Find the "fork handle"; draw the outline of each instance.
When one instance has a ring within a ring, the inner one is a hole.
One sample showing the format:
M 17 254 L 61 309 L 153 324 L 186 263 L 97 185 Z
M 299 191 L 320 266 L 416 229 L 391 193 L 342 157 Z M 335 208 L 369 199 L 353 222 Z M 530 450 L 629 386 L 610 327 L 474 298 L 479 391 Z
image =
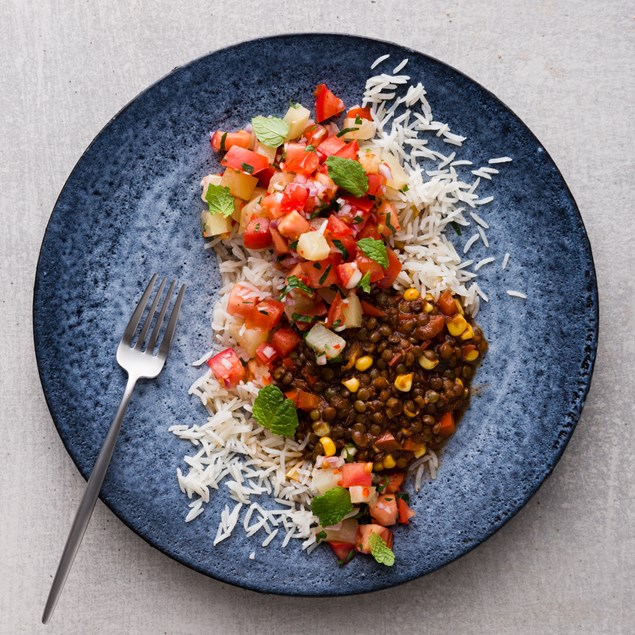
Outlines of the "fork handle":
M 74 520 L 59 564 L 52 584 L 42 618 L 44 625 L 49 621 L 61 593 L 90 520 L 110 462 L 125 413 L 137 380 L 136 377 L 129 376 L 122 400 L 108 432 L 92 471 Z

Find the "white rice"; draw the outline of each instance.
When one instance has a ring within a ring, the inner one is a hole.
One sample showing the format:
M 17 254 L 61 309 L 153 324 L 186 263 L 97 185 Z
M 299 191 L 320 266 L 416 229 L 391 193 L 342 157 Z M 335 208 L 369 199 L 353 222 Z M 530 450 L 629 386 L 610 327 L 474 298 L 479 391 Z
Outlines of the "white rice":
M 460 149 L 467 138 L 451 131 L 449 124 L 435 120 L 423 84 L 409 85 L 410 76 L 399 74 L 408 63 L 406 58 L 390 74 L 382 73 L 368 79 L 362 103 L 369 106 L 377 131 L 374 139 L 359 146 L 403 166 L 406 187 L 387 193 L 398 213 L 401 228 L 390 240 L 403 267 L 393 286 L 399 290 L 411 287 L 438 297 L 446 288 L 461 297 L 467 312 L 476 316 L 481 300 L 488 302 L 488 296 L 474 279 L 479 268 L 496 260 L 492 255 L 476 262 L 461 257 L 445 233 L 450 222 L 466 228 L 476 222 L 476 231 L 463 246 L 464 256 L 480 238 L 486 248 L 490 245 L 484 230 L 490 225 L 472 209 L 490 203 L 494 197 L 476 195 L 481 179 L 489 180 L 499 170 L 485 166 L 471 172 L 477 178 L 471 183 L 461 179 L 456 168 L 473 165 L 471 160 L 456 158 L 457 150 L 445 155 L 429 145 L 436 139 Z M 247 536 L 263 533 L 262 547 L 267 547 L 284 530 L 283 548 L 293 539 L 301 540 L 302 548 L 309 553 L 318 546 L 314 530 L 318 522 L 311 512 L 311 466 L 301 458 L 309 437 L 298 441 L 279 437 L 260 427 L 250 415 L 259 387 L 252 382 L 242 382 L 234 389 L 227 389 L 207 370 L 188 391 L 204 405 L 209 415 L 204 423 L 172 425 L 169 431 L 192 444 L 192 452 L 183 458 L 187 469 L 176 468 L 177 484 L 190 501 L 185 521 L 190 523 L 201 515 L 212 496 L 223 495 L 235 503 L 224 506 L 213 542 L 215 546 L 228 538 L 239 524 Z M 212 317 L 213 351 L 234 347 L 239 355 L 247 357 L 232 337 L 239 326 L 226 310 L 228 294 L 236 281 L 248 286 L 256 299 L 277 296 L 284 285 L 284 275 L 259 253 L 246 250 L 239 235 L 227 241 L 217 237 L 204 246 L 216 250 L 222 284 L 219 301 L 214 307 Z M 414 475 L 414 488 L 418 491 L 426 477 L 435 478 L 439 463 L 437 455 L 430 450 L 410 466 L 409 473 Z M 510 156 L 490 159 L 488 165 L 511 161 Z M 383 54 L 372 63 L 372 70 L 391 56 Z M 214 352 L 206 352 L 194 365 L 203 365 Z M 509 296 L 526 298 L 523 292 L 508 290 Z M 268 501 L 261 506 L 254 498 Z M 503 269 L 510 256 L 505 254 Z M 256 559 L 253 550 L 248 559 Z
M 501 267 L 504 271 L 505 270 L 508 264 L 510 258 L 510 254 L 508 252 L 504 255 Z
M 523 299 L 527 299 L 527 295 L 524 293 L 519 291 L 513 290 L 507 290 L 506 293 L 510 296 L 519 298 Z

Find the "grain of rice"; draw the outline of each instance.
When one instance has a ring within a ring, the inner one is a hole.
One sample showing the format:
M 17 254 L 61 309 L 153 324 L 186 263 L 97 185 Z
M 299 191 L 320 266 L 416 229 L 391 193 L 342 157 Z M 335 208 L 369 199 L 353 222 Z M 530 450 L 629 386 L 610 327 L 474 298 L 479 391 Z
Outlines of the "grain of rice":
M 470 215 L 478 225 L 479 225 L 485 229 L 489 229 L 490 225 L 475 212 L 471 211 L 470 210 Z
M 269 534 L 267 538 L 265 538 L 261 545 L 262 547 L 266 547 L 275 538 L 279 531 L 279 529 L 275 529 Z
M 510 162 L 512 161 L 512 157 L 505 156 L 503 157 L 493 158 L 488 160 L 489 165 L 490 164 L 494 164 Z
M 484 229 L 479 225 L 477 228 L 477 232 L 478 231 L 483 242 L 485 246 L 485 247 L 489 247 L 489 242 L 485 233 Z
M 495 261 L 495 257 L 488 257 L 479 261 L 474 267 L 474 271 L 477 271 L 484 266 L 491 263 Z
M 513 290 L 507 290 L 506 292 L 509 296 L 516 297 L 522 299 L 527 299 L 527 295 L 524 293 L 519 291 Z
M 507 252 L 505 254 L 503 259 L 501 268 L 504 270 L 505 270 L 508 264 L 510 258 L 510 254 Z
M 408 58 L 405 58 L 398 66 L 393 69 L 393 75 L 397 74 L 406 66 L 408 62 Z

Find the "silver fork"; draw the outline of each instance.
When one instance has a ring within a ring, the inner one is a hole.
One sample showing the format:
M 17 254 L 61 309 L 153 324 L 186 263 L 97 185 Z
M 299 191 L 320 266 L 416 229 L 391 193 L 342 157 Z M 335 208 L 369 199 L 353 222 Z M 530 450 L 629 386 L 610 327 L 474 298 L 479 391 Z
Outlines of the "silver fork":
M 127 371 L 128 379 L 122 400 L 110 427 L 89 479 L 66 543 L 47 601 L 41 621 L 46 624 L 49 620 L 56 605 L 90 520 L 115 447 L 117 438 L 128 404 L 137 381 L 141 378 L 156 378 L 164 366 L 174 335 L 177 321 L 186 285 L 181 286 L 169 318 L 167 326 L 158 347 L 158 352 L 154 353 L 174 288 L 174 281 L 170 284 L 153 329 L 148 340 L 148 333 L 166 283 L 165 278 L 160 284 L 135 344 L 134 337 L 150 298 L 157 278 L 154 273 L 126 328 L 117 350 L 117 363 Z

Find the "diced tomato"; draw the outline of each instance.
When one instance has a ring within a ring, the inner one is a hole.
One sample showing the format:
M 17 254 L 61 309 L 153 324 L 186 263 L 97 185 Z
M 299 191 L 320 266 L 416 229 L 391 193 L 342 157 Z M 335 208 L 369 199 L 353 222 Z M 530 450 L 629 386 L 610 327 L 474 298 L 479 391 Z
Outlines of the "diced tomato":
M 316 152 L 312 150 L 307 150 L 306 144 L 294 143 L 287 143 L 285 146 L 285 158 L 281 167 L 283 172 L 292 172 L 298 174 L 311 175 L 315 171 L 319 164 L 319 158 Z
M 271 219 L 277 219 L 284 215 L 281 210 L 281 201 L 283 196 L 281 192 L 276 192 L 263 197 L 260 204 L 263 212 L 265 214 Z
M 226 167 L 230 167 L 249 174 L 255 175 L 269 166 L 268 158 L 253 151 L 234 145 L 229 150 L 220 163 Z
M 411 452 L 416 452 L 425 450 L 426 445 L 422 442 L 416 442 L 410 438 L 403 442 L 403 450 Z
M 342 324 L 343 320 L 343 300 L 339 292 L 337 292 L 330 306 L 325 323 L 327 327 L 334 327 Z
M 214 132 L 211 138 L 211 146 L 216 151 L 228 151 L 231 147 L 236 146 L 247 148 L 251 145 L 251 133 L 244 130 L 240 130 L 236 132 L 226 132 L 218 130 Z
M 378 263 L 365 255 L 359 251 L 355 259 L 360 270 L 364 274 L 370 271 L 370 281 L 374 283 L 385 278 L 385 272 L 382 266 Z
M 247 370 L 248 368 L 247 376 L 257 383 L 263 386 L 271 384 L 273 380 L 268 366 L 261 364 L 257 358 L 253 358 L 247 364 Z
M 235 284 L 230 293 L 228 301 L 227 311 L 231 316 L 245 318 L 250 315 L 256 306 L 257 300 L 254 291 L 240 284 Z
M 297 240 L 299 236 L 310 230 L 310 223 L 297 211 L 293 211 L 279 220 L 277 228 L 278 232 L 283 236 L 292 240 Z
M 354 557 L 355 553 L 355 545 L 348 543 L 332 541 L 328 541 L 328 543 L 338 559 L 338 562 L 342 565 L 346 564 Z
M 303 136 L 306 138 L 307 144 L 316 147 L 323 141 L 328 137 L 328 133 L 325 127 L 319 124 L 313 124 L 304 129 Z
M 284 307 L 283 303 L 277 301 L 272 299 L 266 299 L 259 302 L 252 311 L 246 318 L 246 324 L 247 328 L 252 328 L 267 331 L 271 330 L 279 321 L 283 311 Z
M 329 118 L 337 115 L 343 111 L 345 107 L 343 101 L 337 97 L 329 90 L 325 84 L 318 84 L 314 93 L 315 97 L 315 106 L 316 122 L 319 123 Z
M 441 417 L 438 422 L 438 434 L 446 438 L 455 433 L 456 427 L 452 410 L 444 413 Z
M 259 186 L 264 188 L 268 188 L 270 182 L 273 175 L 279 171 L 271 165 L 258 173 Z
M 357 117 L 368 120 L 372 121 L 371 113 L 369 108 L 365 107 L 358 107 L 348 110 L 346 116 L 348 118 L 354 119 Z
M 387 476 L 386 477 L 386 481 L 382 493 L 386 494 L 390 493 L 394 493 L 398 492 L 402 485 L 405 477 L 405 472 L 396 472 Z
M 398 513 L 396 497 L 395 494 L 381 494 L 373 504 L 369 505 L 369 511 L 372 519 L 379 524 L 385 527 L 393 525 L 397 522 L 397 517 Z
M 351 227 L 337 216 L 333 214 L 331 214 L 328 219 L 326 231 L 331 237 L 335 238 L 339 238 L 352 235 L 353 231 Z
M 346 142 L 336 136 L 332 136 L 324 140 L 316 149 L 321 162 L 325 161 L 327 157 L 333 155 L 346 146 Z
M 372 484 L 372 474 L 373 462 L 355 462 L 353 463 L 345 463 L 342 467 L 342 481 L 341 486 L 345 488 L 356 486 L 370 487 Z
M 409 520 L 416 515 L 416 512 L 410 508 L 406 502 L 401 498 L 397 498 L 398 514 L 398 519 L 399 523 L 404 524 L 409 524 Z
M 370 196 L 381 197 L 385 192 L 385 185 L 387 181 L 386 177 L 381 174 L 367 174 L 368 182 L 368 190 L 367 194 Z
M 396 450 L 400 450 L 401 446 L 400 442 L 396 440 L 393 434 L 389 432 L 386 432 L 376 439 L 375 444 L 378 448 L 384 451 L 390 452 Z
M 357 286 L 361 280 L 363 276 L 357 263 L 358 262 L 347 262 L 337 266 L 337 276 L 342 286 L 347 289 L 351 289 Z
M 207 363 L 217 379 L 223 383 L 227 388 L 231 388 L 237 385 L 245 376 L 245 369 L 241 360 L 236 353 L 233 348 L 228 348 L 209 359 Z
M 446 289 L 440 296 L 437 302 L 438 306 L 443 313 L 448 316 L 453 316 L 458 312 L 458 308 L 454 300 L 452 293 L 449 289 Z
M 359 149 L 359 145 L 356 139 L 347 143 L 336 152 L 335 151 L 335 156 L 342 158 L 356 160 L 358 155 Z
M 382 235 L 376 223 L 370 218 L 363 226 L 361 230 L 357 235 L 357 240 L 368 237 L 377 240 L 381 239 Z
M 332 256 L 324 260 L 312 262 L 305 262 L 301 264 L 303 272 L 309 279 L 309 286 L 315 289 L 322 287 L 329 287 L 333 284 L 337 284 L 338 280 L 335 263 Z
M 279 328 L 273 335 L 271 341 L 271 345 L 277 350 L 281 357 L 287 357 L 301 343 L 302 339 L 295 331 L 285 328 Z
M 270 232 L 274 249 L 277 255 L 289 254 L 289 250 L 288 245 L 286 240 L 278 231 L 278 230 L 270 227 Z
M 308 412 L 318 408 L 321 402 L 320 398 L 317 394 L 310 392 L 302 390 L 298 390 L 297 399 L 296 403 L 297 407 L 303 410 Z
M 362 553 L 369 554 L 371 553 L 370 544 L 370 537 L 373 533 L 379 535 L 384 541 L 389 548 L 391 548 L 393 544 L 393 534 L 391 530 L 381 525 L 370 523 L 372 524 L 367 524 L 359 525 L 356 540 L 356 550 Z
M 366 315 L 374 317 L 386 317 L 386 313 L 382 310 L 376 307 L 369 302 L 364 300 L 360 301 L 363 313 Z
M 244 244 L 247 249 L 264 249 L 270 247 L 272 244 L 269 219 L 255 217 L 251 219 L 246 228 L 244 236 Z
M 431 339 L 435 337 L 442 332 L 445 325 L 445 319 L 441 314 L 436 316 L 431 316 L 427 324 L 423 326 L 418 329 L 421 339 Z
M 281 210 L 284 214 L 293 211 L 303 210 L 309 194 L 307 188 L 297 183 L 291 183 L 284 189 L 281 205 Z
M 354 209 L 363 213 L 366 215 L 370 213 L 373 208 L 375 204 L 375 201 L 367 197 L 361 197 L 357 198 L 352 196 L 342 196 L 343 200 Z
M 264 364 L 269 364 L 278 357 L 278 350 L 271 345 L 267 343 L 261 343 L 256 350 L 256 355 L 260 361 Z
M 384 201 L 379 208 L 377 212 L 377 216 L 381 227 L 381 233 L 385 236 L 389 236 L 400 230 L 400 226 L 397 214 L 393 204 L 387 201 Z
M 396 278 L 402 269 L 402 265 L 393 250 L 387 246 L 386 248 L 389 264 L 385 271 L 385 275 L 381 280 L 377 282 L 377 286 L 383 289 L 387 289 L 391 287 Z

